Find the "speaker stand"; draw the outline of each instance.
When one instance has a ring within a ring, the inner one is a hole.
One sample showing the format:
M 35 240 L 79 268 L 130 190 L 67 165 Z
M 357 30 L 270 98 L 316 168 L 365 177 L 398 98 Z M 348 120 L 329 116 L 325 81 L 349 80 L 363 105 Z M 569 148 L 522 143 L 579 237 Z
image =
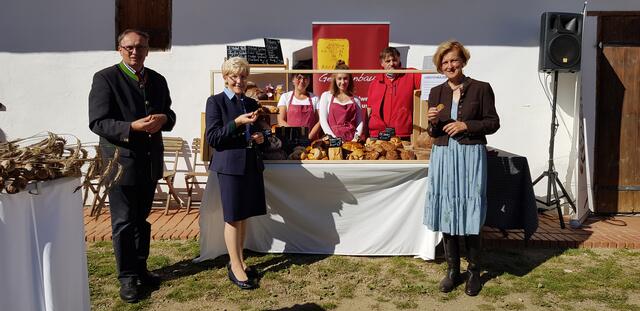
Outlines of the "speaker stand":
M 556 116 L 557 98 L 558 71 L 554 70 L 553 86 L 552 117 L 550 131 L 549 154 L 548 167 L 547 171 L 542 172 L 542 174 L 534 180 L 533 185 L 534 186 L 545 177 L 548 178 L 546 198 L 544 201 L 537 198 L 535 200 L 547 206 L 555 205 L 558 215 L 561 229 L 565 229 L 565 225 L 560 205 L 560 199 L 564 197 L 571 206 L 574 212 L 576 210 L 575 206 L 559 179 L 558 174 L 555 170 L 553 155 L 554 155 L 554 141 L 558 125 Z M 562 196 L 558 196 L 558 186 L 562 192 Z

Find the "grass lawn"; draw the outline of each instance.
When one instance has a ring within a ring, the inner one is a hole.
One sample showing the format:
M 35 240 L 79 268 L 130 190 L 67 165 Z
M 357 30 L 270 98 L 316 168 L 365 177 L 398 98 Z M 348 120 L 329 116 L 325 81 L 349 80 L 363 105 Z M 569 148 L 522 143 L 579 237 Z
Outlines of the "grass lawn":
M 228 260 L 226 256 L 196 264 L 190 261 L 199 254 L 198 241 L 164 241 L 152 242 L 149 269 L 159 273 L 164 281 L 159 290 L 147 293 L 147 298 L 134 305 L 120 302 L 111 242 L 88 243 L 87 248 L 91 302 L 92 310 L 542 310 L 640 310 L 640 251 L 621 249 L 540 249 L 486 250 L 483 257 L 483 278 L 486 284 L 478 297 L 469 297 L 464 294 L 464 284 L 449 294 L 439 293 L 437 285 L 447 266 L 441 259 L 431 263 L 409 257 L 360 257 L 284 254 L 267 254 L 246 252 L 248 264 L 256 266 L 262 273 L 260 288 L 252 291 L 242 291 L 229 282 L 225 265 Z

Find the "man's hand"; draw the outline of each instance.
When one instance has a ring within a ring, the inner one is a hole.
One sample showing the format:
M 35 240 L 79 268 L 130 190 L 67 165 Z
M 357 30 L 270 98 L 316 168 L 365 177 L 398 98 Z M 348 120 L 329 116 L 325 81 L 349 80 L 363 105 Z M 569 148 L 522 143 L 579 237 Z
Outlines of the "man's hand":
M 157 132 L 161 130 L 162 126 L 167 122 L 167 116 L 164 114 L 153 114 L 137 120 L 131 123 L 131 129 L 135 131 L 148 133 L 152 134 Z

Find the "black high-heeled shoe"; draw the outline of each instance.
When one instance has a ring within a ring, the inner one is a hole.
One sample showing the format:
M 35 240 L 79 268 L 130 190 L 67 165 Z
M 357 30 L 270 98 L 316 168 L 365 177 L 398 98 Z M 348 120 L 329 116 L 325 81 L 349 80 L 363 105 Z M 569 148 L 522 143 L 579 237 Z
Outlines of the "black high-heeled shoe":
M 231 268 L 231 264 L 228 264 L 227 267 L 228 273 L 228 277 L 233 284 L 237 286 L 241 289 L 246 290 L 255 289 L 256 285 L 252 282 L 250 278 L 249 279 L 245 281 L 241 281 L 237 279 L 233 272 Z
M 259 272 L 254 267 L 246 266 L 248 267 L 244 270 L 247 275 L 249 279 L 257 279 L 259 276 Z

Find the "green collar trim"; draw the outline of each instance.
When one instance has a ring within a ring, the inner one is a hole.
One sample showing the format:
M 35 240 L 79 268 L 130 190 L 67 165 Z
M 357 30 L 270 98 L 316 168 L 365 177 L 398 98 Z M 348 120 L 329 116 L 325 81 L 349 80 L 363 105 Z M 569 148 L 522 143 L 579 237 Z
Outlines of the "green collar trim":
M 131 78 L 136 81 L 139 81 L 138 77 L 125 66 L 123 62 L 122 62 L 118 64 L 119 69 L 124 73 Z

